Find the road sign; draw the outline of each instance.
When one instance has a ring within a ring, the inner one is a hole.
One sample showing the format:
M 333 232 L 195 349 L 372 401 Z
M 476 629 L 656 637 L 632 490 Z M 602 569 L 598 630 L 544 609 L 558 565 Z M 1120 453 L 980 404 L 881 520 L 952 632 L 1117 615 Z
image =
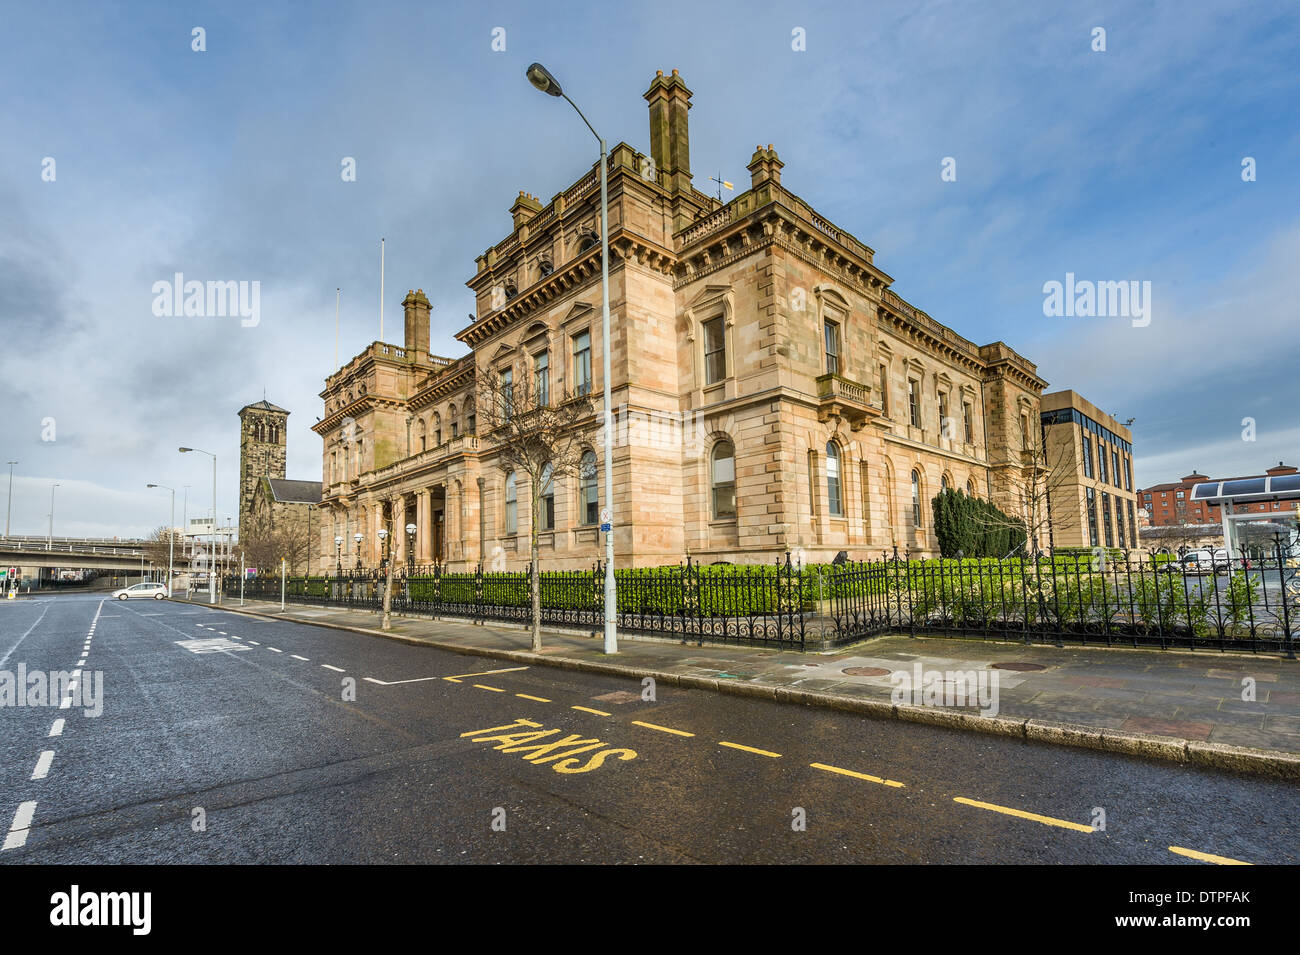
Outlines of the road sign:
M 610 508 L 603 508 L 600 513 L 600 524 L 607 524 L 611 522 L 612 516 Z
M 609 533 L 611 530 L 611 524 L 607 522 L 601 524 L 599 530 L 604 533 Z

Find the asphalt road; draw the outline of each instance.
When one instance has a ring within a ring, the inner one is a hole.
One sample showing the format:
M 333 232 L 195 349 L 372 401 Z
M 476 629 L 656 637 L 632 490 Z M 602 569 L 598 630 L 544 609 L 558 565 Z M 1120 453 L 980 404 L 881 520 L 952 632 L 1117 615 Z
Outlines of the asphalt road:
M 1295 863 L 1300 852 L 1300 794 L 1292 785 L 1128 758 L 663 686 L 649 702 L 637 682 L 440 651 L 358 634 L 167 602 L 116 602 L 91 594 L 0 602 L 0 672 L 81 670 L 75 705 L 0 708 L 0 863 L 271 863 L 480 862 L 1002 863 L 1207 864 L 1172 847 L 1248 863 Z M 102 715 L 86 716 L 82 688 L 102 672 Z

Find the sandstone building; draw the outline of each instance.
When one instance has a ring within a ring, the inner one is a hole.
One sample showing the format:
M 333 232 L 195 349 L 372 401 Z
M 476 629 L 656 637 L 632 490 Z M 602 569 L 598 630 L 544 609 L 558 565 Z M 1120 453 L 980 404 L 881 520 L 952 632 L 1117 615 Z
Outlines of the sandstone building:
M 504 468 L 488 437 L 479 434 L 474 405 L 475 381 L 487 375 L 544 383 L 555 392 L 589 392 L 599 408 L 605 374 L 610 373 L 616 424 L 613 516 L 616 559 L 621 566 L 700 561 L 770 561 L 800 547 L 807 560 L 877 557 L 888 548 L 937 555 L 929 502 L 944 485 L 991 498 L 1009 512 L 1021 505 L 1012 489 L 1029 466 L 1044 384 L 1032 363 L 1001 342 L 977 346 L 899 296 L 869 248 L 782 185 L 783 164 L 772 145 L 753 151 L 749 187 L 725 204 L 692 186 L 688 126 L 691 93 L 676 71 L 655 76 L 649 88 L 649 154 L 619 142 L 609 158 L 611 369 L 602 367 L 598 164 L 546 203 L 523 191 L 512 203 L 510 234 L 477 258 L 471 279 L 477 310 L 456 336 L 469 352 L 455 359 L 430 354 L 430 302 L 420 289 L 406 294 L 404 343 L 375 342 L 325 380 L 323 417 L 313 428 L 324 439 L 320 569 L 344 563 L 378 564 L 380 528 L 395 529 L 392 553 L 400 561 L 442 562 L 451 570 L 522 567 L 528 558 L 528 483 Z M 588 566 L 604 553 L 597 513 L 605 506 L 602 445 L 598 432 L 579 473 L 554 476 L 543 507 L 541 554 L 546 567 Z M 408 555 L 405 525 L 415 524 L 414 551 Z

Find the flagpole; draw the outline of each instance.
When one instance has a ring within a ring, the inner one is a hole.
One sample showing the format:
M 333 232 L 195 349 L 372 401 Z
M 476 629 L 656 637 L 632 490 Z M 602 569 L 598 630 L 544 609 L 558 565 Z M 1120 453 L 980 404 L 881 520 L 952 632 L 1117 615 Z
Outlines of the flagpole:
M 383 317 L 384 307 L 384 258 L 385 240 L 381 236 L 381 284 L 380 307 L 380 331 L 379 338 L 381 342 L 384 340 Z
M 336 288 L 336 338 L 335 361 L 336 372 L 339 367 L 339 304 L 341 296 L 341 288 Z

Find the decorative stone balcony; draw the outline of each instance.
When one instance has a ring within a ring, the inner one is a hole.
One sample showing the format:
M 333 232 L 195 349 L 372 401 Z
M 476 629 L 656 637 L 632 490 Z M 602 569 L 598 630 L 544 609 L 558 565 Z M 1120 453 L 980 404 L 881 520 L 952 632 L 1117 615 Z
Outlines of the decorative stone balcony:
M 881 407 L 871 401 L 871 387 L 836 374 L 825 374 L 816 379 L 819 400 L 818 417 L 822 422 L 836 416 L 848 421 L 852 430 L 858 431 L 869 422 L 882 414 Z

